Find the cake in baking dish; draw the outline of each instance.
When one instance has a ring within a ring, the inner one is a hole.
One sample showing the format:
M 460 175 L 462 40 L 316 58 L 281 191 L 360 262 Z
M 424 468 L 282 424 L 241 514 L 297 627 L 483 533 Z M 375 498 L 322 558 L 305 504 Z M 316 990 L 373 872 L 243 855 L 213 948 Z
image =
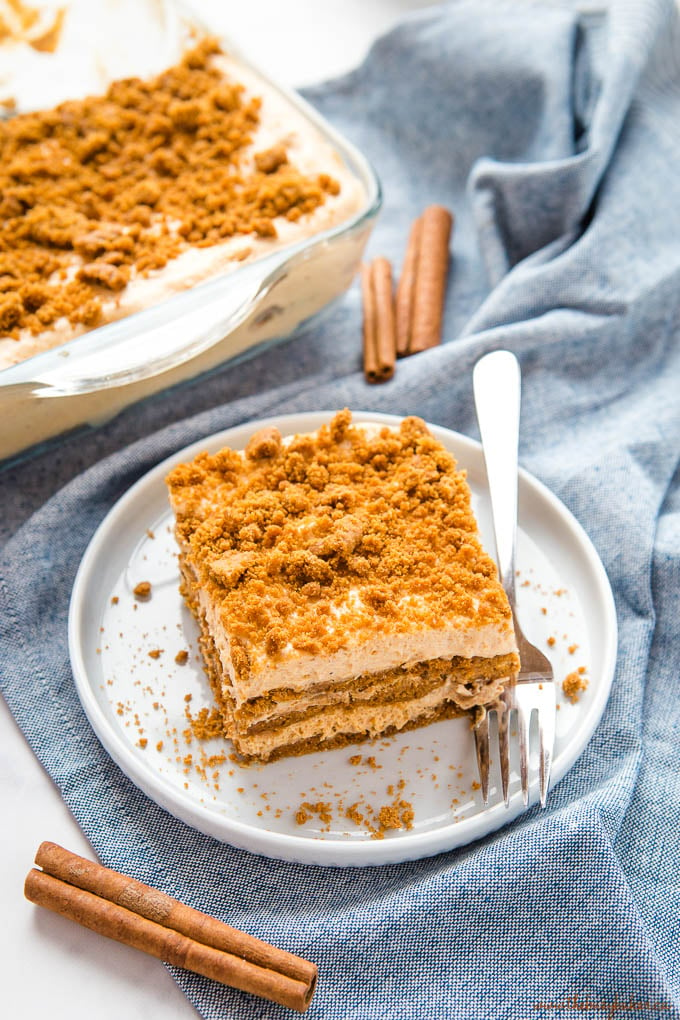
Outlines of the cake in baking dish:
M 223 51 L 214 39 L 202 38 L 172 67 L 152 78 L 115 80 L 103 95 L 70 100 L 48 110 L 19 113 L 0 121 L 0 370 L 65 343 L 94 328 L 155 305 L 169 297 L 349 220 L 365 204 L 365 191 L 337 151 L 309 117 L 252 70 Z

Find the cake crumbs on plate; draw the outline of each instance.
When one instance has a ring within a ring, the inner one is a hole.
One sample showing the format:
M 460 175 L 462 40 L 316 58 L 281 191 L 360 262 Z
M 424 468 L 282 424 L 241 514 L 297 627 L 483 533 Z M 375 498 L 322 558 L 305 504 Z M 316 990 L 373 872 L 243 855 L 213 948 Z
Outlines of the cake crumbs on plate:
M 185 716 L 190 724 L 190 733 L 199 741 L 212 739 L 218 737 L 224 737 L 223 720 L 219 710 L 215 707 L 211 708 L 203 707 L 196 714 L 192 714 L 188 707 L 185 710 Z M 228 760 L 240 764 L 238 757 L 231 753 Z
M 398 783 L 388 785 L 387 790 L 390 801 L 375 808 L 361 796 L 346 806 L 343 795 L 335 794 L 337 802 L 335 810 L 340 817 L 352 822 L 358 828 L 364 830 L 371 839 L 384 839 L 385 832 L 412 828 L 415 815 L 412 803 L 403 797 L 402 792 L 405 786 L 405 780 L 400 779 Z M 305 826 L 316 816 L 328 832 L 334 820 L 334 810 L 332 805 L 326 801 L 316 802 L 306 799 L 301 802 L 294 815 L 297 826 Z
M 564 694 L 573 705 L 578 701 L 580 696 L 587 688 L 589 684 L 585 667 L 582 666 L 567 675 L 562 682 L 562 690 Z
M 318 802 L 313 804 L 308 801 L 303 801 L 297 811 L 295 817 L 298 825 L 303 825 L 316 814 L 321 822 L 327 825 L 331 823 L 333 819 L 331 804 L 327 802 Z
M 141 581 L 133 588 L 133 594 L 137 599 L 144 600 L 150 599 L 152 592 L 152 584 L 148 581 Z

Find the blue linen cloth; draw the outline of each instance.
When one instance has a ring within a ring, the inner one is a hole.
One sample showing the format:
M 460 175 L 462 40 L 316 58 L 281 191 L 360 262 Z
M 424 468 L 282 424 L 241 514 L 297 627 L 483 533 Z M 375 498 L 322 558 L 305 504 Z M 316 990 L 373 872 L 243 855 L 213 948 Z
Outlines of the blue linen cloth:
M 359 70 L 307 92 L 312 102 L 372 159 L 385 186 L 385 207 L 369 249 L 400 264 L 409 223 L 427 202 L 440 201 L 456 211 L 444 345 L 400 363 L 392 383 L 370 388 L 360 370 L 360 301 L 356 287 L 321 321 L 311 324 L 277 349 L 126 411 L 98 431 L 70 439 L 1 475 L 2 501 L 1 689 L 22 730 L 104 863 L 137 876 L 235 925 L 320 963 L 321 979 L 309 1018 L 422 1020 L 601 1016 L 680 1017 L 680 769 L 680 473 L 680 26 L 672 0 L 613 2 L 608 14 L 562 5 L 460 1 L 412 16 L 377 43 Z M 128 485 L 167 454 L 215 430 L 269 414 L 342 407 L 412 414 L 475 436 L 470 370 L 481 354 L 502 346 L 517 352 L 524 374 L 521 462 L 564 500 L 589 532 L 607 568 L 615 593 L 620 629 L 617 673 L 605 716 L 577 764 L 550 794 L 547 811 L 535 810 L 473 846 L 414 863 L 346 871 L 267 861 L 198 834 L 153 804 L 118 771 L 91 732 L 74 691 L 67 650 L 66 613 L 75 571 L 95 527 Z M 286 1011 L 177 970 L 176 979 L 205 1018 L 282 1018 Z

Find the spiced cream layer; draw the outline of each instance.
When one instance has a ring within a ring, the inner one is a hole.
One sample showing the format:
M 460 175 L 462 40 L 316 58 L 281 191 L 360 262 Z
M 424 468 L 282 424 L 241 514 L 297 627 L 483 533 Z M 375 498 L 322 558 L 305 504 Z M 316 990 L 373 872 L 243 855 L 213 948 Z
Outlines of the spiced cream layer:
M 274 427 L 254 435 L 244 452 L 225 449 L 214 455 L 205 453 L 174 469 L 167 479 L 180 553 L 182 593 L 198 622 L 205 666 L 226 733 L 243 758 L 263 760 L 361 741 L 421 725 L 492 703 L 519 666 L 510 610 L 494 564 L 481 545 L 464 472 L 419 418 L 407 418 L 395 429 L 372 423 L 354 424 L 346 409 L 316 432 L 283 438 Z
M 366 203 L 365 189 L 312 120 L 251 70 L 221 51 L 214 40 L 204 39 L 168 70 L 149 80 L 130 79 L 114 82 L 103 96 L 68 101 L 52 110 L 18 114 L 0 124 L 0 370 L 69 341 L 95 327 L 155 305 L 173 295 L 349 220 Z

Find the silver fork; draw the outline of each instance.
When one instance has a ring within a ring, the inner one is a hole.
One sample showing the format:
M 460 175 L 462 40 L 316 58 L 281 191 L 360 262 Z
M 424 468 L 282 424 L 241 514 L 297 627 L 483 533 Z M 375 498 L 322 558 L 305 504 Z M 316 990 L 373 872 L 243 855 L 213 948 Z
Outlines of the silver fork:
M 529 804 L 529 740 L 532 714 L 537 714 L 539 750 L 539 790 L 541 807 L 545 807 L 554 743 L 556 702 L 553 670 L 547 657 L 525 637 L 517 618 L 515 583 L 515 551 L 517 524 L 518 453 L 521 382 L 519 363 L 510 351 L 495 351 L 481 358 L 473 370 L 473 389 L 487 472 L 500 578 L 511 607 L 521 665 L 519 673 L 504 690 L 497 707 L 500 772 L 505 806 L 509 807 L 510 763 L 509 728 L 515 714 L 519 741 L 519 771 L 524 806 Z M 477 759 L 484 804 L 488 803 L 489 781 L 489 712 L 475 724 L 474 733 Z

